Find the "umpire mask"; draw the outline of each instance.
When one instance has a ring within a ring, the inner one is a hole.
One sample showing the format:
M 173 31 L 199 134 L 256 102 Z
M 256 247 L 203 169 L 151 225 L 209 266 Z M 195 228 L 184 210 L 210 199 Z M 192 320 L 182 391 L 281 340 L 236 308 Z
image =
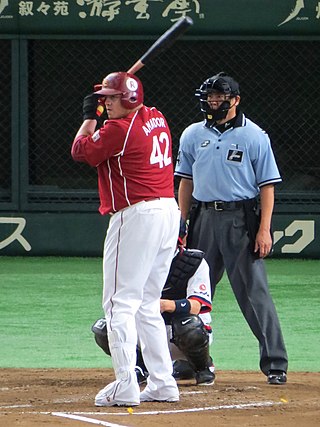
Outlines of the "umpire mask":
M 215 91 L 221 94 L 228 95 L 232 98 L 240 94 L 240 90 L 239 85 L 234 79 L 223 72 L 221 72 L 209 78 L 203 82 L 199 89 L 196 90 L 195 96 L 200 97 L 200 108 L 204 115 L 206 127 L 212 127 L 217 121 L 222 120 L 226 117 L 230 108 L 230 101 L 228 100 L 223 101 L 220 106 L 216 109 L 211 109 L 207 101 L 208 95 L 214 91 Z
M 210 127 L 216 123 L 217 121 L 225 119 L 227 115 L 230 108 L 230 102 L 231 101 L 227 100 L 223 102 L 222 102 L 218 109 L 211 109 L 207 102 L 206 103 L 206 109 L 204 112 L 207 127 Z

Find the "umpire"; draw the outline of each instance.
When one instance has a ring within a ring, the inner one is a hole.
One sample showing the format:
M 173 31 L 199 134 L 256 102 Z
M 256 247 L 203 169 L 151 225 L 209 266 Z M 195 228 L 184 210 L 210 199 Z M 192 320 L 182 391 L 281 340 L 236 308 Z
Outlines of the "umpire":
M 239 84 L 231 77 L 222 72 L 205 80 L 196 92 L 205 121 L 191 124 L 182 132 L 175 173 L 180 178 L 178 197 L 183 221 L 189 220 L 189 228 L 187 245 L 204 251 L 210 268 L 212 296 L 218 283 L 221 279 L 225 269 L 237 301 L 246 320 L 259 342 L 260 350 L 260 368 L 266 376 L 269 384 L 284 384 L 287 380 L 288 359 L 276 310 L 269 291 L 263 258 L 269 254 L 272 248 L 271 222 L 274 203 L 274 185 L 282 181 L 276 163 L 268 135 L 239 110 L 240 96 Z M 190 211 L 193 197 L 197 203 Z M 257 201 L 258 195 L 260 199 L 260 210 Z

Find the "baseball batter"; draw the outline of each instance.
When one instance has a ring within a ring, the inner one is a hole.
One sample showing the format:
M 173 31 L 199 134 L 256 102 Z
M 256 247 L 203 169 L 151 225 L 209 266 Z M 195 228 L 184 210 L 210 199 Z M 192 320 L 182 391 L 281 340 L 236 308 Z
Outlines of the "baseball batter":
M 260 345 L 260 367 L 263 373 L 268 376 L 268 384 L 285 384 L 288 362 L 287 355 L 277 314 L 268 287 L 263 258 L 269 254 L 272 247 L 271 222 L 274 203 L 274 185 L 281 180 L 268 135 L 239 110 L 240 96 L 239 84 L 231 77 L 222 72 L 206 80 L 196 92 L 205 120 L 188 126 L 181 136 L 179 152 L 175 174 L 181 178 L 179 186 L 179 204 L 183 220 L 187 220 L 192 202 L 192 195 L 198 204 L 190 213 L 190 226 L 188 238 L 188 245 L 204 250 L 210 268 L 212 295 L 226 268 L 232 288 L 243 314 Z M 258 214 L 257 199 L 260 195 L 260 220 Z
M 117 72 L 107 75 L 94 93 L 85 97 L 83 105 L 83 122 L 74 140 L 71 152 L 74 160 L 85 162 L 97 169 L 101 214 L 112 214 L 105 239 L 103 259 L 103 309 L 105 314 L 110 348 L 116 380 L 100 391 L 95 398 L 96 406 L 136 406 L 142 401 L 179 401 L 179 392 L 172 374 L 172 365 L 166 338 L 166 330 L 159 309 L 159 302 L 163 284 L 167 277 L 176 245 L 179 229 L 180 213 L 174 197 L 173 182 L 173 172 L 170 130 L 162 113 L 155 108 L 146 107 L 143 103 L 144 97 L 142 84 L 136 76 L 125 72 Z M 141 394 L 135 373 L 137 330 L 144 360 L 149 373 L 148 382 Z M 108 117 L 101 128 L 96 130 L 100 107 L 105 107 Z
M 176 379 L 185 379 L 196 378 L 196 385 L 213 385 L 215 380 L 214 366 L 209 353 L 209 347 L 212 341 L 211 316 L 211 295 L 209 273 L 209 267 L 204 258 L 204 252 L 197 250 L 184 249 L 180 244 L 173 259 L 168 277 L 163 288 L 160 304 L 160 310 L 165 321 L 167 330 L 168 344 L 174 365 L 174 370 L 173 374 Z M 103 349 L 106 354 L 110 355 L 105 319 L 98 319 L 92 327 L 97 344 Z M 139 383 L 143 383 L 148 375 L 141 353 L 140 346 L 137 346 L 137 361 L 136 372 Z M 182 377 L 179 370 L 181 365 L 185 368 Z M 188 375 L 185 374 L 186 366 L 188 370 Z

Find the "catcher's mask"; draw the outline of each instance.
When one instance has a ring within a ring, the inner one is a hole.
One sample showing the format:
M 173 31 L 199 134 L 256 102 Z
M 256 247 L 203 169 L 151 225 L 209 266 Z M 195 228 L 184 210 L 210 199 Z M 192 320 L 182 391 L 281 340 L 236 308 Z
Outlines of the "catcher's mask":
M 121 94 L 121 104 L 124 108 L 129 109 L 133 109 L 143 103 L 144 99 L 144 93 L 142 84 L 140 80 L 134 75 L 129 73 L 123 72 L 113 72 L 105 77 L 102 82 L 102 84 L 95 85 L 94 90 L 95 93 L 103 96 L 106 95 L 112 95 Z
M 222 102 L 218 109 L 211 109 L 207 101 L 208 94 L 215 92 L 226 95 L 230 96 L 230 98 L 240 95 L 240 90 L 239 85 L 234 79 L 223 72 L 221 72 L 204 81 L 200 87 L 200 88 L 196 90 L 195 96 L 200 98 L 200 108 L 204 115 L 207 127 L 211 127 L 213 125 L 219 120 L 223 120 L 227 115 L 230 108 L 230 101 L 226 100 Z

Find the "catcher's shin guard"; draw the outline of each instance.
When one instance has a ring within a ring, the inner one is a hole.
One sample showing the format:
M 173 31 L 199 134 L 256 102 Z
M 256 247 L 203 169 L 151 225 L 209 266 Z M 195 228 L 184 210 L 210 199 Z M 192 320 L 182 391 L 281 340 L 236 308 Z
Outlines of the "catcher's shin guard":
M 109 339 L 108 341 L 106 322 L 105 318 L 100 318 L 102 319 L 98 319 L 92 326 L 91 329 L 94 334 L 95 340 L 97 344 L 106 354 L 110 356 L 111 354 L 109 346 Z
M 172 332 L 173 336 L 172 341 L 184 354 L 189 362 L 192 368 L 197 372 L 201 371 L 209 367 L 211 363 L 211 359 L 209 353 L 209 334 L 199 316 L 195 315 L 189 315 L 182 317 L 174 317 L 172 320 Z

